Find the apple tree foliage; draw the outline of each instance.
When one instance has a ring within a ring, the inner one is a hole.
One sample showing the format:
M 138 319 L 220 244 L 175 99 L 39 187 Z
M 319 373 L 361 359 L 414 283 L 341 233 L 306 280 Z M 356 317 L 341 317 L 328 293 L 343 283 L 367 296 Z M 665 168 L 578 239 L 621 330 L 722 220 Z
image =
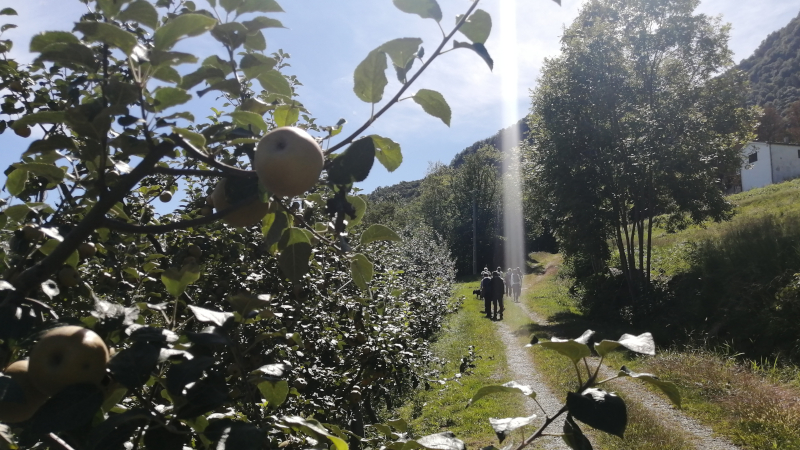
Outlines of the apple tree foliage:
M 431 231 L 397 232 L 381 225 L 360 226 L 367 204 L 352 188 L 368 176 L 375 160 L 392 172 L 403 162 L 399 146 L 391 138 L 365 133 L 370 124 L 395 104 L 447 44 L 472 50 L 491 62 L 484 44 L 491 28 L 490 17 L 472 2 L 433 52 L 424 53 L 421 39 L 401 38 L 377 46 L 355 69 L 354 94 L 377 109 L 367 122 L 345 136 L 344 121 L 320 126 L 297 96 L 298 79 L 287 73 L 289 55 L 281 50 L 266 54 L 266 33 L 279 32 L 281 7 L 275 0 L 209 0 L 203 3 L 171 0 L 85 0 L 87 11 L 70 31 L 49 31 L 36 35 L 28 45 L 35 62 L 24 65 L 10 57 L 11 40 L 0 40 L 0 131 L 31 137 L 19 160 L 7 168 L 5 190 L 9 194 L 1 209 L 3 278 L 0 284 L 0 367 L 27 356 L 39 332 L 57 324 L 74 323 L 94 329 L 114 351 L 103 386 L 70 386 L 48 400 L 28 422 L 2 427 L 1 446 L 28 448 L 42 442 L 53 448 L 236 448 L 361 446 L 366 423 L 376 423 L 380 409 L 392 407 L 400 395 L 427 381 L 428 341 L 451 309 L 452 259 Z M 264 134 L 279 126 L 303 127 L 328 145 L 324 175 L 317 186 L 300 198 L 279 198 L 261 188 L 251 164 L 255 145 Z M 410 97 L 425 111 L 449 125 L 451 112 L 442 94 L 422 88 Z M 398 10 L 442 23 L 442 12 L 436 0 L 395 0 Z M 255 226 L 235 229 L 223 223 L 226 216 L 255 202 L 268 205 Z M 214 213 L 205 200 L 223 178 L 233 204 Z M 217 53 L 202 60 L 185 50 L 198 43 L 215 42 Z M 383 102 L 388 70 L 402 82 L 397 94 Z M 218 99 L 211 111 L 191 110 L 189 101 L 199 97 Z M 16 393 L 4 376 L 0 401 Z M 169 212 L 155 205 L 171 198 L 182 199 Z M 465 43 L 452 40 L 464 24 Z M 8 18 L 17 12 L 5 7 L 0 14 Z M 405 442 L 407 437 L 381 437 Z

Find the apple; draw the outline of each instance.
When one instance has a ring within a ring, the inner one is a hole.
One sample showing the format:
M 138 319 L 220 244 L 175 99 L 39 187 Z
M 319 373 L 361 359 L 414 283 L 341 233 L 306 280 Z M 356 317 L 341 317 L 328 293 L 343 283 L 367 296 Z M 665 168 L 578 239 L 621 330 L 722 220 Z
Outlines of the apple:
M 0 402 L 0 422 L 13 423 L 22 422 L 31 418 L 42 404 L 47 400 L 48 396 L 36 388 L 31 382 L 28 370 L 29 364 L 29 360 L 21 360 L 13 363 L 4 370 L 4 374 L 10 377 L 19 384 L 23 391 L 24 395 L 24 399 L 21 403 L 11 402 Z
M 77 270 L 71 266 L 66 265 L 60 270 L 57 275 L 58 282 L 65 287 L 73 287 L 79 284 L 80 280 L 80 276 Z
M 197 259 L 201 258 L 203 253 L 201 249 L 196 245 L 193 244 L 188 247 L 187 252 L 189 255 Z
M 85 259 L 92 257 L 96 254 L 96 248 L 94 244 L 90 242 L 83 242 L 78 246 L 78 250 L 80 258 Z
M 165 191 L 160 194 L 159 199 L 161 202 L 166 203 L 170 202 L 172 199 L 172 193 L 168 191 Z
M 46 394 L 53 395 L 67 386 L 80 383 L 91 383 L 100 385 L 106 375 L 106 366 L 110 357 L 109 351 L 102 339 L 91 330 L 76 326 L 62 326 L 50 330 L 43 334 L 39 341 L 34 347 L 30 355 L 29 374 L 34 386 Z
M 24 239 L 30 241 L 37 241 L 45 237 L 44 233 L 35 225 L 27 224 L 22 228 L 22 234 Z
M 292 127 L 281 127 L 273 130 L 264 136 L 257 145 L 254 161 L 254 167 L 262 184 L 275 195 L 292 197 L 301 195 L 317 184 L 324 164 L 324 155 L 317 141 L 303 129 Z
M 247 205 L 240 208 L 224 217 L 223 221 L 229 225 L 236 227 L 246 227 L 251 226 L 257 223 L 267 214 L 269 207 L 269 203 L 264 203 L 256 198 Z M 224 210 L 230 206 L 226 193 L 226 187 L 227 179 L 223 178 L 218 183 L 211 195 L 211 201 L 215 209 L 218 211 Z

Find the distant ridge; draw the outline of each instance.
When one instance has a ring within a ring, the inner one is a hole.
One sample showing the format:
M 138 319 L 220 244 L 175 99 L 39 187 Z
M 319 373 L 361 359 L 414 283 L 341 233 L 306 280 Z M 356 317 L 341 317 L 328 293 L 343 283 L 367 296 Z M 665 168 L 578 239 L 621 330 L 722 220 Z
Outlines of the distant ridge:
M 785 114 L 790 104 L 800 99 L 800 14 L 781 29 L 769 34 L 751 56 L 741 61 L 737 67 L 748 74 L 751 84 L 748 100 L 750 104 L 762 106 L 771 105 L 780 113 Z

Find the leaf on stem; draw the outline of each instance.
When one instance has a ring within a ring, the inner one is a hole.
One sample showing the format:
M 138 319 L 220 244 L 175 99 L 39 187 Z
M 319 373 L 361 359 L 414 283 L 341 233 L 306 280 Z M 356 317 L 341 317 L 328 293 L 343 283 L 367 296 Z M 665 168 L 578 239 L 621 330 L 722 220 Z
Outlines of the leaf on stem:
M 369 283 L 372 279 L 374 275 L 374 268 L 372 262 L 364 255 L 359 253 L 353 256 L 351 260 L 351 275 L 354 282 L 358 287 L 364 291 L 369 291 Z
M 459 29 L 459 31 L 467 37 L 471 42 L 475 43 L 484 44 L 489 37 L 492 27 L 492 23 L 491 16 L 484 10 L 478 9 L 469 17 Z M 458 15 L 456 18 L 456 24 L 462 19 L 463 15 Z
M 372 224 L 361 236 L 360 244 L 367 244 L 371 242 L 382 240 L 391 241 L 401 241 L 401 238 L 391 229 L 383 225 L 377 224 Z
M 183 14 L 174 18 L 167 23 L 156 30 L 153 37 L 154 50 L 168 50 L 177 43 L 177 41 L 184 37 L 191 37 L 200 35 L 213 28 L 217 23 L 217 19 L 200 14 Z
M 421 105 L 424 111 L 433 116 L 439 118 L 449 127 L 451 119 L 451 110 L 448 104 L 444 98 L 439 92 L 427 89 L 421 89 L 412 97 L 417 104 Z
M 489 54 L 485 46 L 481 43 L 467 43 L 454 40 L 453 45 L 454 48 L 466 48 L 472 50 L 478 54 L 487 64 L 491 71 L 493 68 L 493 60 Z
M 126 9 L 119 14 L 118 19 L 124 22 L 136 22 L 152 29 L 158 28 L 158 13 L 151 3 L 145 0 L 136 0 L 129 5 Z
M 369 103 L 377 103 L 381 101 L 385 87 L 388 83 L 385 73 L 387 66 L 386 55 L 380 46 L 369 53 L 367 57 L 356 67 L 354 74 L 354 91 L 357 97 L 363 101 Z
M 306 242 L 298 242 L 286 247 L 281 253 L 278 260 L 278 266 L 284 274 L 290 281 L 295 282 L 299 281 L 309 270 L 309 258 L 311 257 L 312 249 L 311 245 Z
M 328 178 L 331 183 L 335 184 L 344 185 L 365 180 L 369 174 L 374 163 L 376 155 L 375 144 L 372 138 L 366 137 L 353 142 L 342 154 L 335 157 L 332 161 L 328 170 Z
M 428 435 L 416 440 L 417 444 L 429 450 L 466 450 L 466 446 L 464 442 L 456 438 L 454 433 L 446 430 L 445 432 Z
M 401 165 L 403 159 L 400 146 L 391 139 L 376 135 L 370 135 L 374 143 L 376 152 L 375 155 L 379 162 L 391 173 Z
M 650 355 L 655 355 L 655 345 L 652 334 L 649 331 L 638 336 L 627 334 L 623 334 L 619 340 L 618 339 L 619 344 L 635 352 Z
M 120 28 L 113 24 L 100 22 L 78 22 L 75 26 L 75 30 L 82 32 L 85 40 L 92 42 L 102 42 L 108 45 L 121 49 L 126 55 L 130 55 L 137 44 L 137 39 L 133 34 Z
M 537 416 L 535 414 L 528 417 L 519 417 L 498 419 L 490 418 L 489 421 L 501 444 L 509 434 L 515 430 L 524 426 L 530 425 Z
M 441 22 L 442 18 L 442 12 L 440 7 L 436 0 L 393 0 L 394 5 L 400 10 L 406 13 L 418 15 L 424 19 L 429 18 L 436 20 L 437 22 Z
M 501 385 L 495 385 L 485 386 L 479 389 L 473 396 L 468 403 L 467 407 L 487 395 L 498 393 L 520 393 L 531 398 L 536 398 L 536 394 L 531 386 L 520 384 L 514 381 L 511 381 Z
M 580 394 L 570 392 L 567 396 L 567 407 L 570 415 L 594 428 L 623 438 L 627 423 L 627 410 L 624 402 L 618 395 L 596 388 L 588 388 Z
M 568 415 L 563 427 L 563 433 L 562 437 L 565 443 L 573 450 L 594 450 L 590 442 L 583 433 L 582 431 L 574 421 L 571 415 Z
M 550 341 L 542 342 L 538 344 L 546 348 L 554 350 L 570 359 L 576 365 L 580 359 L 591 355 L 591 351 L 587 345 L 573 340 L 565 340 L 554 338 Z
M 651 384 L 659 388 L 670 400 L 674 404 L 679 408 L 681 408 L 681 395 L 677 387 L 674 383 L 668 381 L 664 381 L 655 375 L 647 373 L 641 373 L 633 372 L 625 366 L 622 366 L 618 374 L 620 376 L 627 376 L 638 379 Z
M 169 268 L 162 273 L 161 279 L 167 290 L 174 298 L 178 298 L 184 291 L 188 285 L 193 283 L 200 278 L 200 266 L 196 263 L 185 264 L 181 269 Z

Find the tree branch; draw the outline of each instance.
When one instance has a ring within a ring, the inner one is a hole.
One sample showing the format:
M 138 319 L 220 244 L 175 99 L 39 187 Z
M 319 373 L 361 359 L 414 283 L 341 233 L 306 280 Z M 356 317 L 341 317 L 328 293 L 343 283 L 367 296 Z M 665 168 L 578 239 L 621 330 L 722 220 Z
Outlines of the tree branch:
M 169 136 L 176 144 L 188 152 L 189 155 L 223 172 L 226 176 L 231 176 L 249 178 L 258 177 L 255 171 L 241 169 L 239 168 L 227 165 L 216 160 L 189 143 L 180 136 L 174 133 Z
M 178 168 L 158 167 L 154 167 L 153 173 L 178 176 L 189 176 L 212 177 L 222 177 L 226 175 L 223 171 L 214 171 L 198 169 Z
M 440 44 L 428 60 L 423 65 L 400 89 L 392 99 L 352 134 L 342 141 L 325 151 L 325 155 L 328 155 L 343 147 L 354 140 L 357 137 L 399 100 L 402 95 L 425 70 L 436 57 L 440 55 L 444 47 L 460 28 L 477 6 L 480 0 L 475 0 L 467 11 L 449 34 L 445 36 Z

